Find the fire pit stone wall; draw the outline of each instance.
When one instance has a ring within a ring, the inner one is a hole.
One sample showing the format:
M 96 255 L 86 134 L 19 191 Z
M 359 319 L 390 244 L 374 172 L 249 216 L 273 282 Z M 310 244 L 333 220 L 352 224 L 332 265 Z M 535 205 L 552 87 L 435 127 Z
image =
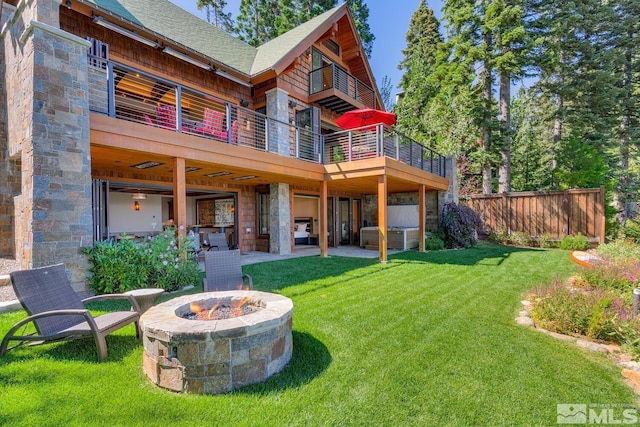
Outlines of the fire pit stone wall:
M 253 291 L 227 291 L 189 295 L 173 299 L 153 307 L 143 314 L 140 321 L 143 332 L 144 353 L 143 358 L 143 371 L 158 386 L 174 391 L 204 394 L 218 394 L 262 381 L 283 369 L 292 356 L 292 323 L 293 305 L 290 299 L 276 294 Z M 214 298 L 251 297 L 265 307 L 248 315 L 222 320 L 191 320 L 178 317 L 177 313 L 184 312 L 189 303 Z

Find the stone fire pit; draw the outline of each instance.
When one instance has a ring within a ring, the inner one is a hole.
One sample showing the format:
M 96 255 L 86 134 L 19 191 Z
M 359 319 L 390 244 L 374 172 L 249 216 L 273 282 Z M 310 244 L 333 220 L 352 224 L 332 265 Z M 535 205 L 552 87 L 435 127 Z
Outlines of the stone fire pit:
M 237 291 L 201 293 L 179 297 L 153 307 L 142 315 L 140 321 L 144 344 L 143 367 L 145 374 L 158 386 L 174 391 L 204 394 L 218 394 L 262 381 L 283 369 L 292 356 L 292 323 L 293 305 L 290 299 L 276 294 L 254 291 Z M 249 298 L 249 303 L 258 308 L 255 312 L 227 319 L 215 320 L 195 320 L 182 318 L 190 313 L 191 302 L 210 309 L 218 303 Z

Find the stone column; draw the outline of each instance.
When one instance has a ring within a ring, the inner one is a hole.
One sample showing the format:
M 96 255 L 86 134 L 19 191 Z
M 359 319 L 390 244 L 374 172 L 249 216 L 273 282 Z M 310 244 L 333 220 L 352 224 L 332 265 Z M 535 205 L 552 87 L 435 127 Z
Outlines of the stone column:
M 276 88 L 266 91 L 266 104 L 267 116 L 279 122 L 269 121 L 268 136 L 269 151 L 282 155 L 289 156 L 291 152 L 289 143 L 290 141 L 290 135 L 288 123 L 288 93 L 282 89 Z
M 91 164 L 90 157 L 87 49 L 89 45 L 87 41 L 59 29 L 59 16 L 60 0 L 34 0 L 25 3 L 16 11 L 17 15 L 3 41 L 5 49 L 2 63 L 7 67 L 4 71 L 7 98 L 3 107 L 12 106 L 8 111 L 7 145 L 10 157 L 21 163 L 20 194 L 15 197 L 15 226 L 16 256 L 23 269 L 59 263 L 65 264 L 76 293 L 86 293 L 87 260 L 81 248 L 92 244 Z
M 445 164 L 446 172 L 445 176 L 449 181 L 449 186 L 447 190 L 438 192 L 438 201 L 441 210 L 445 203 L 449 203 L 453 202 L 457 204 L 459 201 L 459 194 L 457 172 L 457 161 L 455 156 L 447 156 L 445 159 Z
M 270 184 L 270 253 L 279 254 L 287 254 L 291 253 L 291 222 L 290 193 L 289 184 L 279 183 Z

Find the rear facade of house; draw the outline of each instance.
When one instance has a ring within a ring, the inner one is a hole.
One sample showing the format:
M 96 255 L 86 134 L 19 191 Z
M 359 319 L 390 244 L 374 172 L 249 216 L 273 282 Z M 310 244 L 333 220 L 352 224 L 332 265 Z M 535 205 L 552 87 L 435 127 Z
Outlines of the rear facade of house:
M 86 292 L 87 260 L 82 249 L 102 239 L 145 238 L 173 223 L 182 234 L 192 231 L 205 245 L 209 233 L 223 233 L 229 245 L 248 251 L 286 253 L 315 244 L 325 256 L 330 246 L 357 245 L 377 248 L 385 262 L 388 234 L 388 212 L 399 206 L 417 206 L 418 233 L 437 228 L 438 205 L 455 199 L 455 164 L 384 124 L 342 131 L 333 121 L 347 111 L 368 108 L 384 110 L 375 81 L 347 5 L 338 6 L 256 49 L 165 0 L 4 0 L 0 20 L 0 256 L 16 256 L 24 269 L 64 262 L 77 292 Z M 364 241 L 364 230 L 378 229 Z

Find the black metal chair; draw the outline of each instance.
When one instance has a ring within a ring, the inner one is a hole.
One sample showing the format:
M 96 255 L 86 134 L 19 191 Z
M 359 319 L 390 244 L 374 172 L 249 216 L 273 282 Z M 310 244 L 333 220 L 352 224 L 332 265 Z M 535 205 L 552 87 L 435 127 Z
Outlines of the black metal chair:
M 14 272 L 10 273 L 12 285 L 16 295 L 29 316 L 13 326 L 0 343 L 0 356 L 4 355 L 8 350 L 24 344 L 33 345 L 90 337 L 94 338 L 96 344 L 98 361 L 102 361 L 108 356 L 105 336 L 131 323 L 136 324 L 136 337 L 140 337 L 139 324 L 140 308 L 133 296 L 121 294 L 110 294 L 80 299 L 71 286 L 66 274 L 64 263 L 51 266 Z M 88 302 L 108 299 L 127 299 L 133 310 L 112 312 L 93 317 L 83 304 Z M 30 324 L 35 325 L 36 333 L 26 333 Z M 8 346 L 10 341 L 18 341 L 13 347 Z
M 240 250 L 227 250 L 225 251 L 209 251 L 205 252 L 205 275 L 203 287 L 205 292 L 245 289 L 252 289 L 253 284 L 251 276 L 247 274 L 243 274 L 241 266 Z

